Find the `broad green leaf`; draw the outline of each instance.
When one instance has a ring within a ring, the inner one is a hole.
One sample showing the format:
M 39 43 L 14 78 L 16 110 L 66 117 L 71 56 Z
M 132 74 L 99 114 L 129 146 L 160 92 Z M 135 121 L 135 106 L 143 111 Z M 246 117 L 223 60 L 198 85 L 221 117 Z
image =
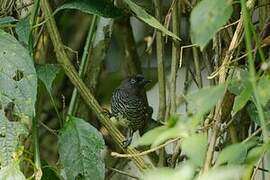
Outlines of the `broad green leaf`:
M 251 83 L 249 86 L 245 87 L 241 93 L 239 94 L 241 95 L 236 96 L 234 103 L 232 112 L 234 113 L 232 114 L 235 114 L 245 106 L 250 99 L 252 95 L 252 90 Z
M 228 90 L 232 93 L 236 95 L 240 95 L 240 94 L 246 87 L 250 86 L 249 74 L 247 70 L 239 68 L 236 68 L 230 72 L 234 73 L 232 75 L 232 80 L 230 80 L 228 86 Z
M 259 158 L 262 157 L 262 156 L 265 151 L 265 150 L 264 146 L 257 146 L 248 151 L 248 153 L 246 159 L 246 163 L 250 164 L 254 164 L 258 162 Z
M 141 179 L 144 180 L 180 180 L 178 179 L 187 180 L 193 180 L 194 178 L 195 172 L 195 168 L 192 164 L 187 162 L 183 165 L 174 169 L 168 168 L 157 168 L 153 170 L 151 170 L 145 173 Z
M 7 167 L 14 157 L 14 154 L 16 154 L 16 149 L 19 145 L 19 138 L 21 135 L 25 135 L 29 132 L 25 126 L 26 125 L 30 126 L 32 119 L 35 113 L 35 105 L 37 89 L 37 84 L 36 73 L 33 64 L 33 62 L 26 49 L 20 45 L 20 44 L 15 38 L 1 30 L 0 31 L 0 47 L 1 45 L 0 54 L 0 106 L 2 110 L 0 112 L 0 164 Z
M 195 44 L 199 45 L 201 49 L 202 50 L 212 38 L 214 35 L 219 29 L 221 27 L 227 22 L 231 15 L 233 11 L 232 5 L 232 1 L 230 0 L 202 0 L 194 7 L 191 13 L 190 19 L 191 27 L 191 35 L 192 43 Z
M 74 9 L 79 10 L 86 13 L 99 15 L 100 16 L 113 18 L 121 16 L 123 14 L 122 10 L 114 6 L 112 2 L 105 0 L 90 0 L 92 1 L 86 0 L 71 0 L 69 1 L 68 1 L 58 8 L 56 9 L 55 13 L 59 12 L 60 10 L 67 9 Z
M 217 86 L 209 87 L 201 89 L 196 92 L 190 93 L 192 94 L 187 95 L 186 99 L 188 103 L 189 110 L 193 113 L 194 113 L 195 120 L 194 123 L 195 126 L 198 122 L 196 121 L 201 118 L 204 114 L 211 110 L 216 104 L 220 98 L 224 95 L 225 87 L 225 85 L 221 85 Z
M 198 180 L 240 180 L 242 176 L 243 169 L 239 166 L 228 166 L 224 167 L 214 168 L 204 174 L 203 174 L 196 179 Z
M 180 123 L 176 125 L 178 126 L 172 127 L 174 128 L 169 128 L 165 131 L 161 133 L 160 134 L 160 135 L 156 137 L 156 138 L 152 144 L 152 147 L 155 147 L 164 142 L 170 139 L 176 138 L 178 137 L 180 137 L 184 138 L 189 136 L 188 135 L 190 128 L 188 125 L 183 123 Z
M 28 44 L 30 33 L 30 22 L 29 17 L 31 16 L 28 16 L 24 18 L 19 21 L 16 25 L 16 30 L 15 28 L 16 33 L 18 36 L 18 40 L 24 45 L 28 46 Z
M 88 179 L 103 180 L 105 172 L 105 166 L 103 160 L 101 156 L 101 151 L 104 147 L 104 141 L 100 133 L 92 126 L 88 123 L 81 119 L 72 117 L 65 123 L 64 127 L 61 131 L 59 139 L 59 148 L 60 160 L 64 167 L 65 172 L 68 180 L 72 180 L 77 178 Z
M 149 14 L 142 8 L 130 0 L 123 0 L 123 2 L 125 2 L 133 13 L 135 13 L 135 14 L 137 17 L 138 18 L 147 24 L 155 28 L 172 37 L 178 40 L 180 40 L 180 38 L 176 35 L 170 31 L 159 22 L 159 21 Z
M 204 134 L 194 134 L 184 139 L 183 139 L 181 148 L 182 148 L 183 153 L 196 165 L 200 167 L 202 167 L 205 160 L 208 143 L 207 140 L 207 136 Z
M 256 164 L 259 160 L 261 157 L 265 155 L 265 153 L 269 152 L 270 147 L 270 143 L 268 142 L 269 143 L 259 144 L 257 143 L 256 145 L 249 149 L 246 159 L 246 161 L 245 162 L 250 165 Z
M 245 144 L 241 143 L 237 143 L 228 146 L 222 150 L 218 157 L 217 162 L 216 160 L 215 166 L 218 166 L 224 164 L 240 164 L 244 162 L 246 158 L 247 154 L 247 148 Z
M 9 164 L 9 165 L 2 168 L 1 167 L 0 174 L 0 179 L 3 180 L 26 180 L 25 176 L 24 175 L 20 170 L 19 166 L 19 162 L 13 161 L 13 162 Z
M 0 162 L 1 166 L 8 166 L 14 159 L 14 154 L 16 154 L 16 150 L 20 143 L 19 141 L 19 137 L 23 135 L 27 136 L 27 130 L 23 124 L 19 122 L 13 122 L 8 120 L 3 114 L 4 113 L 0 113 L 0 135 L 1 133 L 0 140 Z
M 0 106 L 4 108 L 10 103 L 14 104 L 14 107 L 12 113 L 18 117 L 20 121 L 24 121 L 24 123 L 30 124 L 30 119 L 34 116 L 35 112 L 35 105 L 37 90 L 37 80 L 36 73 L 32 59 L 29 55 L 27 50 L 12 36 L 5 32 L 0 30 L 0 89 Z
M 9 16 L 6 17 L 1 17 L 0 20 L 0 25 L 12 23 L 19 21 L 13 17 Z
M 36 66 L 37 74 L 38 78 L 42 81 L 46 88 L 49 93 L 51 92 L 53 82 L 55 79 L 58 73 L 60 72 L 61 68 L 59 65 L 51 64 L 47 64 L 43 65 L 40 65 Z
M 147 132 L 135 143 L 135 146 L 142 145 L 142 146 L 145 145 L 151 145 L 158 137 L 159 136 L 164 132 L 168 130 L 168 127 L 166 126 L 163 126 L 155 128 L 154 129 Z
M 269 78 L 266 77 L 266 76 L 262 76 L 264 77 L 261 77 L 258 83 L 258 92 L 260 103 L 264 106 L 269 102 L 270 96 L 269 89 L 270 91 L 270 82 Z

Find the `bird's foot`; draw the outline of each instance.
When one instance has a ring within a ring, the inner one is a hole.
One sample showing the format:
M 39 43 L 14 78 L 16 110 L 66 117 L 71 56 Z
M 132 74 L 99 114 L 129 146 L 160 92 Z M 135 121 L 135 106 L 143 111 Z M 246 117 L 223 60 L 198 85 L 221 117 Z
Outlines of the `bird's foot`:
M 123 148 L 127 148 L 131 143 L 132 142 L 132 138 L 129 138 L 125 139 L 123 142 L 122 140 L 122 144 Z

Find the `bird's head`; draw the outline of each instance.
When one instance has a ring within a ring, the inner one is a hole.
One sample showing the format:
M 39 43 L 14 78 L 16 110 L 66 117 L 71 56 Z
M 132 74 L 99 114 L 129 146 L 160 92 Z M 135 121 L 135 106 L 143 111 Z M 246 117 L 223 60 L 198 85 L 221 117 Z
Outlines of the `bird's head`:
M 132 76 L 131 76 L 126 79 L 121 83 L 121 87 L 127 89 L 141 90 L 144 89 L 144 86 L 152 81 L 145 79 L 143 75 L 139 74 L 133 76 Z

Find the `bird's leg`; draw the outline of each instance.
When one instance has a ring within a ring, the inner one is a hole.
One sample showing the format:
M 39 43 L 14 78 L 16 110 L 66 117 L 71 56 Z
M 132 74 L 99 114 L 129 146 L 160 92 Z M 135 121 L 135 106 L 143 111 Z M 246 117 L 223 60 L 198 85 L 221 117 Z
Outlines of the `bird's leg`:
M 128 148 L 126 147 L 129 146 L 131 144 L 134 131 L 130 128 L 128 128 L 126 139 L 122 142 L 124 148 Z

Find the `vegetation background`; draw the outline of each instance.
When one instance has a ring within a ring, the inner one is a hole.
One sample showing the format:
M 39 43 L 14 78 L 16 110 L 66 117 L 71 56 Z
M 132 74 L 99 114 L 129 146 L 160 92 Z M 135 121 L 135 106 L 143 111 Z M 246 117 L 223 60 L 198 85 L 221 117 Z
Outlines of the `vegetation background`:
M 157 179 L 209 180 L 222 179 L 269 179 L 269 158 L 270 84 L 269 73 L 270 61 L 269 57 L 270 33 L 270 4 L 268 0 L 200 0 L 73 0 L 69 1 L 37 0 L 0 0 L 0 166 L 0 179 L 41 179 L 45 180 L 72 179 Z M 147 88 L 148 103 L 154 108 L 153 118 L 163 125 L 156 127 L 146 127 L 146 133 L 141 137 L 136 136 L 131 146 L 126 149 L 122 147 L 123 136 L 119 130 L 119 125 L 114 118 L 109 119 L 106 112 L 110 107 L 111 93 L 125 77 L 140 73 L 153 82 Z

